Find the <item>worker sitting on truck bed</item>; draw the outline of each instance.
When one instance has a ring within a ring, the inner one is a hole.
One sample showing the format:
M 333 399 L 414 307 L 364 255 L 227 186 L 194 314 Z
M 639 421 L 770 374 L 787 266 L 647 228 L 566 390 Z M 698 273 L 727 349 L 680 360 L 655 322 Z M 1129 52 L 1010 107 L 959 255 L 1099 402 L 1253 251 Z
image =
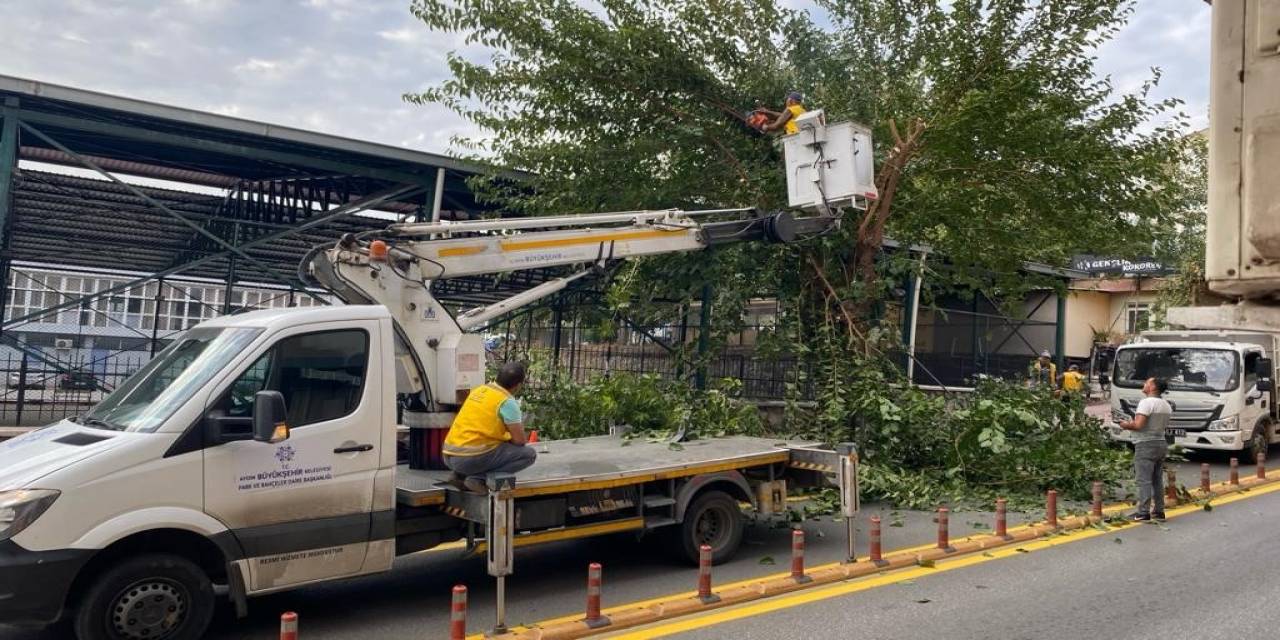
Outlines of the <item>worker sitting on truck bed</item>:
M 488 491 L 483 477 L 488 473 L 499 472 L 513 473 L 528 468 L 536 459 L 536 451 L 527 445 L 520 408 L 514 397 L 520 390 L 525 380 L 526 370 L 523 363 L 514 362 L 505 364 L 500 370 L 495 383 L 490 383 L 472 390 L 454 420 L 443 444 L 444 463 L 455 473 L 450 483 L 460 483 L 468 490 L 479 493 Z

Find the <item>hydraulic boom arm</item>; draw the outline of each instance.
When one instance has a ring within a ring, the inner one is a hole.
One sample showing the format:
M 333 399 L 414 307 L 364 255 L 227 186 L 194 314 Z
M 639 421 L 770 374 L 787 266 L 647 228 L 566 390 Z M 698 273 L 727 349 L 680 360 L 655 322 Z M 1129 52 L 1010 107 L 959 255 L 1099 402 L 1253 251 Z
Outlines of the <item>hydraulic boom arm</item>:
M 836 225 L 835 218 L 823 216 L 796 219 L 789 213 L 762 214 L 748 208 L 699 211 L 664 210 L 479 221 L 396 224 L 376 233 L 345 237 L 334 246 L 309 255 L 302 268 L 347 304 L 383 304 L 394 316 L 403 335 L 398 378 L 401 393 L 416 393 L 424 389 L 415 359 L 427 376 L 425 383 L 435 404 L 458 404 L 469 390 L 484 382 L 484 354 L 481 336 L 465 333 L 505 314 L 548 297 L 616 260 L 705 249 L 716 244 L 744 241 L 789 242 L 827 232 Z M 571 274 L 544 283 L 493 304 L 454 315 L 432 296 L 430 282 L 434 280 L 570 265 L 582 267 Z

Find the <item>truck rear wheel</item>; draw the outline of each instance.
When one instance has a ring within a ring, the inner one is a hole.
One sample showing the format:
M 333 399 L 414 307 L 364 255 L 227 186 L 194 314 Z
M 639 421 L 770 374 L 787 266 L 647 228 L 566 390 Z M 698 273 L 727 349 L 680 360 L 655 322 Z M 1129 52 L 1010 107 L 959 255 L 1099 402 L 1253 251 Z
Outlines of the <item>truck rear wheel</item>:
M 148 554 L 124 559 L 109 567 L 97 576 L 85 592 L 75 613 L 73 623 L 78 640 L 197 640 L 203 636 L 211 620 L 214 609 L 214 594 L 210 579 L 196 564 L 182 557 L 170 554 Z
M 731 558 L 736 552 L 743 538 L 745 523 L 738 501 L 724 492 L 711 490 L 698 494 L 686 510 L 682 524 L 671 529 L 678 531 L 679 541 L 675 548 L 686 561 L 696 564 L 699 558 L 699 549 L 704 543 L 712 548 L 712 564 L 718 564 Z

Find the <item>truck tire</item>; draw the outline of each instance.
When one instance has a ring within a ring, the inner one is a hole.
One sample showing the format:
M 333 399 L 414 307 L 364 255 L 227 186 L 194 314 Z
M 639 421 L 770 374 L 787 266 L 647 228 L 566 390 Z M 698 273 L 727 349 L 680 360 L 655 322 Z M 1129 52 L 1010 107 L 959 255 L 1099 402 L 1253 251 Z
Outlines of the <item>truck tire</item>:
M 738 501 L 723 491 L 709 490 L 698 494 L 685 511 L 683 521 L 679 527 L 670 527 L 680 538 L 672 547 L 686 562 L 698 564 L 700 546 L 704 544 L 712 546 L 712 564 L 719 564 L 731 558 L 736 552 L 743 538 L 745 523 Z
M 210 579 L 196 564 L 178 555 L 156 553 L 124 558 L 97 575 L 84 593 L 74 614 L 73 624 L 77 640 L 197 640 L 203 636 L 211 621 L 214 610 L 214 594 Z
M 1271 424 L 1265 421 L 1256 425 L 1249 439 L 1245 444 L 1245 453 L 1246 459 L 1241 463 L 1246 464 L 1254 462 L 1258 453 L 1266 454 L 1269 447 L 1269 433 L 1271 430 Z

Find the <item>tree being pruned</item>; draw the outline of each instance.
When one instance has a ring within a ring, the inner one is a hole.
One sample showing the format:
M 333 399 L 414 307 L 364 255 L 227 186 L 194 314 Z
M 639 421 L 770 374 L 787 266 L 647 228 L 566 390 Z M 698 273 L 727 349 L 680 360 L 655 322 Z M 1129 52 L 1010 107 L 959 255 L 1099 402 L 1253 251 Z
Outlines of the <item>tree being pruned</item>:
M 1007 295 L 1038 284 L 1017 273 L 1022 260 L 1062 264 L 1074 253 L 1146 254 L 1159 238 L 1172 233 L 1172 212 L 1185 190 L 1166 168 L 1182 154 L 1180 102 L 1147 98 L 1160 73 L 1135 94 L 1116 93 L 1109 79 L 1095 77 L 1093 54 L 1122 27 L 1132 4 L 1123 0 L 1064 0 L 1035 4 L 1019 0 L 823 0 L 824 21 L 769 1 L 609 0 L 584 5 L 566 0 L 414 0 L 411 10 L 433 30 L 461 33 L 481 51 L 450 54 L 451 78 L 407 99 L 445 104 L 475 123 L 481 134 L 458 143 L 481 158 L 534 173 L 531 183 L 519 189 L 476 185 L 508 209 L 535 213 L 671 207 L 785 206 L 781 156 L 773 141 L 744 126 L 743 116 L 755 103 L 779 101 L 788 90 L 799 90 L 832 120 L 854 119 L 875 128 L 880 198 L 864 212 L 850 211 L 840 233 L 800 248 L 737 248 L 720 254 L 749 253 L 752 259 L 689 257 L 646 264 L 635 284 L 659 280 L 692 296 L 699 282 L 751 264 L 760 272 L 746 280 L 809 294 L 838 307 L 834 321 L 865 323 L 872 307 L 885 297 L 883 238 L 929 245 L 948 262 L 944 280 Z

